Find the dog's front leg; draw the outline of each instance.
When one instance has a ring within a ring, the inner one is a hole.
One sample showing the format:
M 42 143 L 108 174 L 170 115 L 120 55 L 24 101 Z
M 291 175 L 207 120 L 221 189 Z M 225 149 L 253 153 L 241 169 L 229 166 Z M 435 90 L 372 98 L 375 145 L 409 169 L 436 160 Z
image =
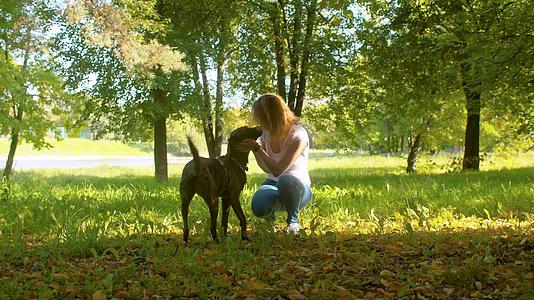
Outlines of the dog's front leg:
M 217 236 L 217 232 L 216 225 L 217 227 L 218 207 L 217 196 L 211 196 L 211 198 L 207 201 L 208 203 L 210 215 L 210 231 L 215 242 L 219 243 L 219 240 Z
M 222 224 L 223 232 L 224 236 L 227 236 L 228 221 L 229 215 L 230 205 L 230 201 L 228 196 L 223 196 L 222 199 Z

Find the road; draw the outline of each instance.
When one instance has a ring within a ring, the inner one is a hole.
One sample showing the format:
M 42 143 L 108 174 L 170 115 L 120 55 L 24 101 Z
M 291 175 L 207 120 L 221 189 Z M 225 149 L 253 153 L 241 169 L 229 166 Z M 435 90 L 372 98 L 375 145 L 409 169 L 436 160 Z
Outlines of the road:
M 138 166 L 153 165 L 154 161 L 153 157 L 118 156 L 23 156 L 17 157 L 16 155 L 13 167 L 16 170 L 42 169 L 53 168 L 63 169 L 66 168 L 84 168 L 102 166 L 123 166 L 127 167 Z M 169 164 L 184 164 L 192 158 L 188 157 L 169 157 L 168 160 Z M 0 166 L 2 169 L 5 165 L 6 157 L 0 157 Z

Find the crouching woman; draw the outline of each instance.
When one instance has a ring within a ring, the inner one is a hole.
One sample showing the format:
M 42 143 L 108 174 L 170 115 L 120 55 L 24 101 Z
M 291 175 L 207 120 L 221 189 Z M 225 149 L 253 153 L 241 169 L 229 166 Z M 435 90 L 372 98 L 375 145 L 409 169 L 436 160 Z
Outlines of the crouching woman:
M 260 138 L 261 144 L 254 140 L 249 139 L 235 147 L 240 151 L 252 151 L 260 168 L 266 173 L 266 178 L 260 187 L 255 193 L 252 200 L 252 211 L 256 216 L 270 220 L 274 220 L 276 211 L 287 211 L 287 233 L 298 234 L 301 228 L 299 221 L 299 211 L 308 204 L 312 197 L 308 167 L 309 141 L 307 132 L 299 123 L 298 119 L 288 107 L 280 96 L 273 94 L 263 94 L 252 104 L 252 119 L 262 127 L 263 133 Z

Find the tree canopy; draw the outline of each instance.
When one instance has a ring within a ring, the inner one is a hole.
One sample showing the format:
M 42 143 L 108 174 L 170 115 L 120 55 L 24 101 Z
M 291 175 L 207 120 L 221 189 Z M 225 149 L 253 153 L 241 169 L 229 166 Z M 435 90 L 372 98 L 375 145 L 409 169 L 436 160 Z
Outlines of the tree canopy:
M 414 172 L 418 152 L 464 148 L 463 170 L 479 170 L 480 151 L 491 151 L 513 141 L 516 148 L 531 149 L 533 79 L 533 3 L 525 0 L 509 2 L 499 0 L 456 2 L 443 1 L 319 0 L 204 0 L 200 1 L 132 0 L 80 0 L 52 5 L 45 1 L 28 0 L 0 3 L 0 42 L 3 53 L 0 67 L 1 133 L 12 138 L 11 162 L 20 139 L 28 140 L 38 147 L 46 146 L 46 133 L 57 127 L 93 126 L 115 134 L 116 138 L 133 141 L 154 141 L 155 177 L 167 180 L 167 119 L 179 121 L 186 115 L 200 123 L 210 157 L 219 157 L 235 99 L 246 109 L 260 93 L 277 92 L 307 126 L 318 147 L 340 148 L 380 153 L 407 153 L 407 172 Z

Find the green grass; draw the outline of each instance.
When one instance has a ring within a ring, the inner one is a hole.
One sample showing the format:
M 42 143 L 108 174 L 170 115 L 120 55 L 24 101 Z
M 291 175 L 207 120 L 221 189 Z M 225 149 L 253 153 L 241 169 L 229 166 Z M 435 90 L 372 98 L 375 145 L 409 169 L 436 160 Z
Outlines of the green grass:
M 404 159 L 396 157 L 329 157 L 326 151 L 314 151 L 309 162 L 314 194 L 312 202 L 301 212 L 301 221 L 305 229 L 301 238 L 295 239 L 283 233 L 285 216 L 281 212 L 273 226 L 252 216 L 249 199 L 264 177 L 252 162 L 242 199 L 252 243 L 240 242 L 238 221 L 234 214 L 230 214 L 230 237 L 220 245 L 213 243 L 208 234 L 208 209 L 201 199 L 194 199 L 190 210 L 191 244 L 185 248 L 181 241 L 182 220 L 179 211 L 180 201 L 178 188 L 182 165 L 170 166 L 170 182 L 162 184 L 154 181 L 151 167 L 127 168 L 98 168 L 74 170 L 48 170 L 16 173 L 13 182 L 3 184 L 0 202 L 0 298 L 84 298 L 102 295 L 119 298 L 141 298 L 145 297 L 245 298 L 253 295 L 259 298 L 300 298 L 403 297 L 447 298 L 453 294 L 475 299 L 489 294 L 499 298 L 531 297 L 534 257 L 534 162 L 532 153 L 502 157 L 494 156 L 483 163 L 481 173 L 445 173 L 451 157 L 428 157 L 421 160 L 422 174 L 408 175 L 403 173 Z M 177 257 L 171 256 L 179 244 Z
M 117 141 L 105 140 L 92 141 L 87 139 L 68 138 L 60 141 L 52 140 L 47 141 L 53 146 L 48 149 L 44 149 L 38 150 L 33 148 L 32 144 L 22 143 L 17 147 L 16 156 L 72 156 L 85 156 L 89 155 L 100 156 L 150 156 L 152 153 L 140 147 L 125 144 Z M 9 140 L 4 138 L 0 140 L 0 154 L 6 157 L 9 150 Z

